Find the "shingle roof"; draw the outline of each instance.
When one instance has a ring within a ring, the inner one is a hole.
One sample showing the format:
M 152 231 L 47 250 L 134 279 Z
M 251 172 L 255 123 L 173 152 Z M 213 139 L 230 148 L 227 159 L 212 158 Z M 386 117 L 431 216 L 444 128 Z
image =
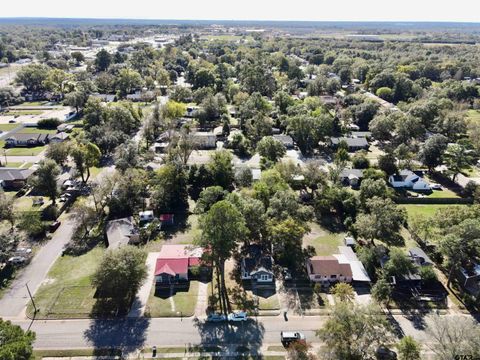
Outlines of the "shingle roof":
M 349 264 L 344 264 L 340 263 L 336 257 L 332 256 L 315 256 L 310 259 L 310 263 L 313 269 L 313 273 L 316 275 L 327 276 L 339 274 L 342 274 L 342 276 L 352 277 L 352 272 L 351 268 Z
M 0 180 L 3 181 L 25 180 L 27 180 L 34 172 L 34 170 L 27 169 L 7 168 L 0 168 Z
M 368 146 L 368 142 L 366 138 L 360 137 L 361 138 L 341 137 L 332 137 L 331 140 L 332 144 L 337 145 L 341 142 L 345 141 L 349 147 L 364 147 Z

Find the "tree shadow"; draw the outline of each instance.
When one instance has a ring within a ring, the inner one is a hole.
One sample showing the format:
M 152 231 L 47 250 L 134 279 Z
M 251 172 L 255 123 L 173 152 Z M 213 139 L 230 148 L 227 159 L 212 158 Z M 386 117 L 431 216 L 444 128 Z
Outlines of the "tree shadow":
M 92 321 L 89 328 L 84 333 L 84 338 L 95 348 L 94 355 L 99 356 L 106 348 L 113 348 L 122 351 L 122 354 L 130 353 L 144 346 L 150 321 L 148 318 L 130 319 L 126 318 L 121 320 L 117 319 L 98 319 Z
M 239 345 L 236 347 L 243 347 L 248 348 L 248 353 L 253 354 L 260 353 L 263 342 L 265 330 L 262 324 L 252 319 L 234 325 L 228 323 L 212 324 L 201 321 L 197 319 L 194 319 L 194 325 L 198 330 L 201 340 L 199 345 L 203 348 L 214 346 L 222 347 L 226 347 L 229 345 Z M 246 352 L 244 348 L 241 352 Z
M 175 223 L 166 227 L 162 231 L 165 240 L 169 240 L 173 238 L 177 234 L 186 232 L 186 231 L 190 230 L 191 226 L 188 222 L 189 213 L 187 212 L 183 212 L 185 213 L 175 213 Z

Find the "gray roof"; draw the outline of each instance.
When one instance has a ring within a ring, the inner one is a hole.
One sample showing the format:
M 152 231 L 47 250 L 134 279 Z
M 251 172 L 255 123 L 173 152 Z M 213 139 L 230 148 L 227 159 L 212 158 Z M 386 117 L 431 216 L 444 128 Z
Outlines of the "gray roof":
M 340 174 L 340 178 L 348 178 L 353 177 L 351 176 L 361 179 L 359 178 L 363 178 L 363 169 L 343 169 Z
M 0 181 L 4 181 L 27 180 L 34 172 L 34 170 L 27 169 L 7 168 L 0 168 Z
M 421 261 L 418 261 L 423 265 L 433 264 L 432 260 L 431 260 L 425 252 L 421 249 L 417 247 L 413 247 L 415 248 L 411 248 L 408 250 L 411 257 L 415 259 L 416 258 L 417 258 Z
M 332 136 L 331 141 L 333 145 L 338 145 L 340 142 L 344 141 L 347 143 L 348 147 L 366 147 L 368 146 L 368 142 L 366 138 L 362 137 L 358 138 L 346 137 L 333 137 Z
M 132 217 L 128 217 L 115 220 L 112 220 L 107 223 L 106 230 L 108 245 L 111 248 L 118 248 L 129 243 L 131 236 L 135 232 L 135 228 Z
M 273 138 L 281 142 L 286 146 L 293 146 L 294 144 L 292 137 L 288 135 L 282 134 L 278 134 L 280 135 L 273 135 Z
M 45 141 L 49 138 L 49 134 L 33 133 L 15 133 L 7 138 L 6 140 L 13 139 L 17 141 L 27 141 L 31 140 L 40 142 L 41 141 Z

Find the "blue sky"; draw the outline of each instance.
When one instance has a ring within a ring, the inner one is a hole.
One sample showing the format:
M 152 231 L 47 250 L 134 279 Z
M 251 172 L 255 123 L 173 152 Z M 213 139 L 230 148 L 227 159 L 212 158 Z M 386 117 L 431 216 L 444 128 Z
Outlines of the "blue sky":
M 455 21 L 480 22 L 480 0 L 309 0 L 293 1 L 271 0 L 138 0 L 131 1 L 121 0 L 82 0 L 78 1 L 60 0 L 22 0 L 20 1 L 2 1 L 0 17 L 70 17 L 95 18 L 175 19 L 240 20 L 287 20 L 350 21 Z

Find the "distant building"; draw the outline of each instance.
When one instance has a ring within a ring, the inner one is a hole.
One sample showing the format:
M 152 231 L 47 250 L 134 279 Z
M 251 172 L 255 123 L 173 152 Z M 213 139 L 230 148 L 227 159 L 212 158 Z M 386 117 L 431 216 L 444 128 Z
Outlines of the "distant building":
M 34 172 L 34 170 L 3 167 L 4 168 L 0 168 L 0 182 L 1 186 L 5 189 L 9 189 L 14 190 L 20 189 L 25 186 L 27 182 L 30 177 Z
M 60 132 L 54 135 L 50 138 L 50 143 L 59 143 L 64 141 L 68 139 L 69 139 L 70 135 L 65 132 Z
M 192 135 L 194 145 L 195 144 L 198 149 L 215 149 L 216 147 L 217 138 L 215 134 L 212 132 L 194 132 Z
M 273 135 L 273 138 L 279 141 L 288 149 L 292 149 L 294 146 L 294 142 L 291 136 L 283 134 L 278 134 L 280 135 Z
M 15 133 L 7 138 L 5 141 L 7 147 L 36 146 L 42 146 L 49 143 L 50 139 L 50 134 L 30 133 Z
M 347 146 L 348 151 L 350 152 L 354 152 L 360 150 L 368 150 L 369 146 L 369 144 L 366 138 L 364 137 L 333 137 L 331 138 L 330 139 L 332 148 L 337 149 L 340 144 L 341 143 L 345 142 Z

